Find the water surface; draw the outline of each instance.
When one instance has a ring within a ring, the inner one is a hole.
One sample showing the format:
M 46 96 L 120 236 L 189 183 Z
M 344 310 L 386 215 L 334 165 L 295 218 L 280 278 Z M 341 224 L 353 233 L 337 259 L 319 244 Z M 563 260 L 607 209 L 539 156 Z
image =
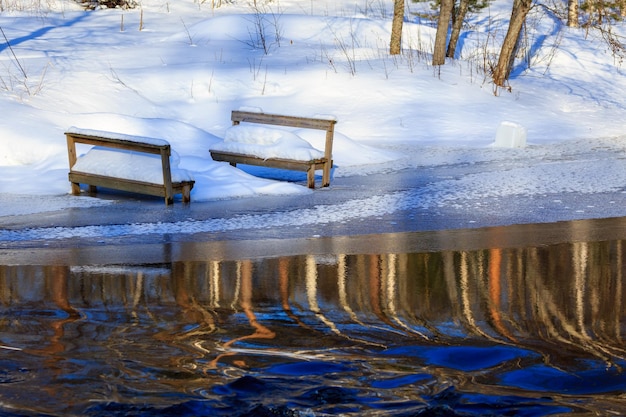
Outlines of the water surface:
M 223 256 L 197 248 L 192 257 L 163 257 L 163 262 L 105 262 L 75 262 L 71 256 L 41 265 L 11 263 L 0 267 L 0 415 L 146 416 L 151 415 L 271 416 L 506 415 L 626 415 L 626 350 L 624 342 L 625 292 L 623 280 L 626 243 L 620 239 L 571 241 L 518 245 L 474 244 L 474 248 L 431 250 L 377 250 L 342 253 L 332 248 L 282 256 Z M 401 248 L 400 244 L 377 246 Z

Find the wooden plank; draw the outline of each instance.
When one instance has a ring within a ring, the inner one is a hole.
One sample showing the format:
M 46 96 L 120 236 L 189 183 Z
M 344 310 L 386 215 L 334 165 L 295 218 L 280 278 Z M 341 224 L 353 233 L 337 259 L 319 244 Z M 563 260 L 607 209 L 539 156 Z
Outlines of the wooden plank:
M 325 144 L 325 157 L 326 161 L 323 168 L 322 187 L 327 187 L 330 185 L 330 181 L 332 165 L 332 153 L 334 133 L 334 124 L 329 127 L 326 133 Z
M 310 188 L 315 188 L 315 170 L 322 169 L 327 166 L 332 166 L 332 161 L 328 162 L 324 159 L 318 159 L 310 161 L 299 161 L 275 158 L 269 159 L 265 159 L 253 156 L 217 151 L 210 151 L 212 158 L 216 161 L 228 162 L 235 167 L 237 163 L 242 164 L 292 170 L 307 172 L 307 186 Z
M 319 159 L 308 161 L 301 161 L 277 158 L 266 159 L 254 156 L 211 150 L 210 152 L 213 160 L 218 161 L 228 162 L 236 164 L 241 164 L 272 167 L 293 170 L 303 171 L 305 172 L 309 170 L 309 167 L 313 166 L 317 169 L 322 169 L 326 161 L 325 159 Z
M 72 182 L 71 185 L 71 191 L 72 195 L 79 195 L 80 193 L 80 184 L 76 182 Z
M 71 169 L 75 164 L 77 160 L 77 156 L 75 144 L 75 141 L 73 137 L 68 135 L 69 136 L 66 136 L 68 152 L 69 165 Z
M 75 142 L 73 136 L 66 135 L 67 146 L 68 150 L 68 156 L 70 172 L 77 160 L 77 156 Z M 74 195 L 80 195 L 80 184 L 76 182 L 71 182 L 71 193 Z
M 231 120 L 238 123 L 243 122 L 275 125 L 324 130 L 327 130 L 336 124 L 336 120 L 316 118 L 308 118 L 302 117 L 281 115 L 262 113 L 239 111 L 233 111 L 231 114 Z
M 103 176 L 92 174 L 73 171 L 68 175 L 71 182 L 114 189 L 151 195 L 165 197 L 165 190 L 163 185 L 114 177 Z
M 315 187 L 315 170 L 313 166 L 310 166 L 308 170 L 307 171 L 307 184 L 308 188 L 314 189 Z
M 87 184 L 91 186 L 97 186 L 125 191 L 151 195 L 162 197 L 166 197 L 164 185 L 134 180 L 105 176 L 73 171 L 69 173 L 69 179 L 72 183 L 83 184 Z M 187 181 L 172 183 L 173 194 L 180 194 L 184 192 L 187 187 L 189 192 L 193 187 L 194 181 Z
M 113 144 L 117 143 L 124 144 L 132 144 L 155 148 L 160 148 L 169 146 L 169 142 L 158 139 L 146 138 L 123 135 L 121 137 L 109 136 L 91 135 L 82 133 L 70 132 L 66 132 L 65 134 L 73 137 L 78 140 L 93 141 L 100 141 Z
M 101 146 L 119 149 L 131 150 L 153 154 L 160 154 L 162 150 L 171 147 L 165 144 L 161 145 L 140 142 L 114 138 L 98 137 L 72 133 L 66 133 L 66 137 L 76 143 L 88 144 L 96 146 Z
M 165 194 L 166 204 L 170 204 L 173 203 L 173 192 L 171 176 L 170 157 L 170 151 L 169 147 L 166 149 L 161 149 L 161 157 L 163 177 L 163 182 L 164 190 Z
M 185 182 L 183 183 L 182 184 L 182 191 L 181 189 L 183 203 L 188 203 L 191 201 L 190 194 L 192 188 L 194 183 L 192 182 Z

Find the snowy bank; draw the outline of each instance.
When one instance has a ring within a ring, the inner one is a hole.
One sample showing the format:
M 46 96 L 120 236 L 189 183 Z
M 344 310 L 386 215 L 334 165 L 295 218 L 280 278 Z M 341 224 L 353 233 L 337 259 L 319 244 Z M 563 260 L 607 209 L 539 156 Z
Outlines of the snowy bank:
M 450 193 L 505 197 L 514 191 L 532 195 L 561 190 L 615 189 L 622 186 L 621 167 L 600 162 L 573 168 L 566 163 L 556 164 L 565 148 L 575 154 L 600 146 L 622 153 L 626 79 L 597 34 L 560 27 L 543 9 L 535 8 L 529 17 L 535 40 L 527 64 L 517 62 L 510 90 L 495 95 L 486 75 L 478 70 L 476 57 L 479 52 L 495 47 L 503 35 L 493 26 L 506 27 L 511 2 L 497 0 L 489 9 L 472 16 L 457 58 L 436 69 L 429 64 L 429 49 L 435 33 L 431 22 L 414 17 L 420 4 L 407 4 L 402 56 L 390 56 L 387 51 L 391 22 L 391 5 L 380 5 L 380 10 L 364 9 L 351 0 L 307 2 L 292 0 L 273 5 L 280 9 L 252 10 L 246 1 L 232 1 L 213 9 L 208 3 L 144 1 L 141 9 L 82 11 L 73 2 L 49 1 L 49 11 L 7 10 L 0 13 L 0 24 L 13 48 L 0 47 L 4 65 L 0 70 L 0 199 L 0 216 L 60 209 L 84 204 L 83 199 L 69 196 L 67 151 L 63 132 L 70 126 L 155 138 L 171 143 L 180 170 L 186 171 L 197 181 L 191 195 L 194 202 L 271 195 L 300 195 L 310 193 L 302 181 L 293 183 L 250 175 L 259 172 L 212 161 L 208 150 L 215 146 L 259 146 L 232 137 L 229 116 L 232 109 L 251 107 L 273 113 L 306 116 L 331 113 L 337 120 L 333 156 L 335 177 L 365 175 L 454 163 L 490 163 L 493 168 L 506 161 L 507 173 L 488 172 L 464 181 L 450 182 L 444 196 L 439 189 L 425 190 L 426 195 L 439 195 L 439 205 L 450 201 Z M 293 154 L 294 148 L 284 142 L 298 137 L 299 151 L 309 155 L 323 148 L 323 135 L 305 130 L 288 130 L 263 149 Z M 503 121 L 520 127 L 523 135 L 501 150 L 493 146 Z M 20 195 L 48 197 L 53 203 L 36 207 L 20 207 Z M 531 172 L 524 171 L 529 155 L 545 163 Z M 623 23 L 612 28 L 618 36 L 626 34 Z M 509 162 L 518 158 L 521 164 L 512 171 Z M 92 199 L 90 204 L 109 204 L 104 200 Z M 255 22 L 262 16 L 263 34 Z

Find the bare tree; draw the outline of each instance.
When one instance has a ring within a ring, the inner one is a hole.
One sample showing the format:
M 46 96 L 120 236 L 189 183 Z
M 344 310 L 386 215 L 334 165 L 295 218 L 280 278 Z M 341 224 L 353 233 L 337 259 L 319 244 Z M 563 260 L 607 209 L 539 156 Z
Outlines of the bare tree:
M 401 53 L 402 31 L 404 15 L 404 0 L 394 0 L 394 12 L 393 16 L 391 36 L 390 47 L 390 55 L 397 55 Z
M 568 4 L 567 27 L 579 27 L 579 0 L 568 0 Z
M 504 87 L 505 83 L 509 78 L 512 68 L 519 39 L 526 17 L 532 6 L 532 0 L 514 0 L 512 12 L 508 30 L 502 45 L 497 65 L 493 71 L 493 79 L 495 86 Z
M 454 0 L 441 0 L 439 16 L 435 40 L 432 65 L 441 65 L 445 64 L 445 60 L 447 40 L 448 30 L 452 14 L 454 4 Z
M 454 58 L 458 41 L 465 17 L 469 9 L 470 0 L 460 0 L 458 7 L 453 7 L 452 18 L 452 29 L 450 39 L 448 45 L 446 56 L 450 58 Z

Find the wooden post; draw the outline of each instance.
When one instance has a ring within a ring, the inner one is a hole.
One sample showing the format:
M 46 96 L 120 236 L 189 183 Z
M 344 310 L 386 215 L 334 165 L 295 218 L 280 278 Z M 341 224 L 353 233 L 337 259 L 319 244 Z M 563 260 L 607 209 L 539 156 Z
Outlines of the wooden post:
M 189 183 L 185 183 L 183 186 L 182 191 L 182 199 L 183 203 L 189 203 L 191 200 L 190 196 L 191 188 L 190 184 Z
M 309 188 L 314 189 L 315 187 L 315 164 L 311 164 L 313 165 L 310 165 L 307 171 L 307 184 Z
M 324 148 L 326 161 L 323 168 L 322 187 L 328 187 L 330 184 L 330 179 L 332 164 L 332 152 L 334 132 L 334 123 L 330 123 L 326 133 L 325 150 Z
M 74 137 L 69 134 L 66 134 L 67 145 L 68 151 L 68 155 L 70 170 L 73 167 L 77 160 L 76 147 Z M 80 195 L 80 184 L 73 182 L 71 184 L 71 193 L 74 195 Z
M 169 146 L 162 148 L 160 153 L 162 165 L 163 175 L 163 181 L 165 189 L 165 203 L 168 205 L 173 203 L 173 194 L 171 174 L 170 167 L 170 147 Z
M 232 122 L 232 124 L 233 126 L 240 125 L 240 120 L 233 119 Z M 229 162 L 230 166 L 235 167 L 237 166 L 237 163 L 233 161 Z

